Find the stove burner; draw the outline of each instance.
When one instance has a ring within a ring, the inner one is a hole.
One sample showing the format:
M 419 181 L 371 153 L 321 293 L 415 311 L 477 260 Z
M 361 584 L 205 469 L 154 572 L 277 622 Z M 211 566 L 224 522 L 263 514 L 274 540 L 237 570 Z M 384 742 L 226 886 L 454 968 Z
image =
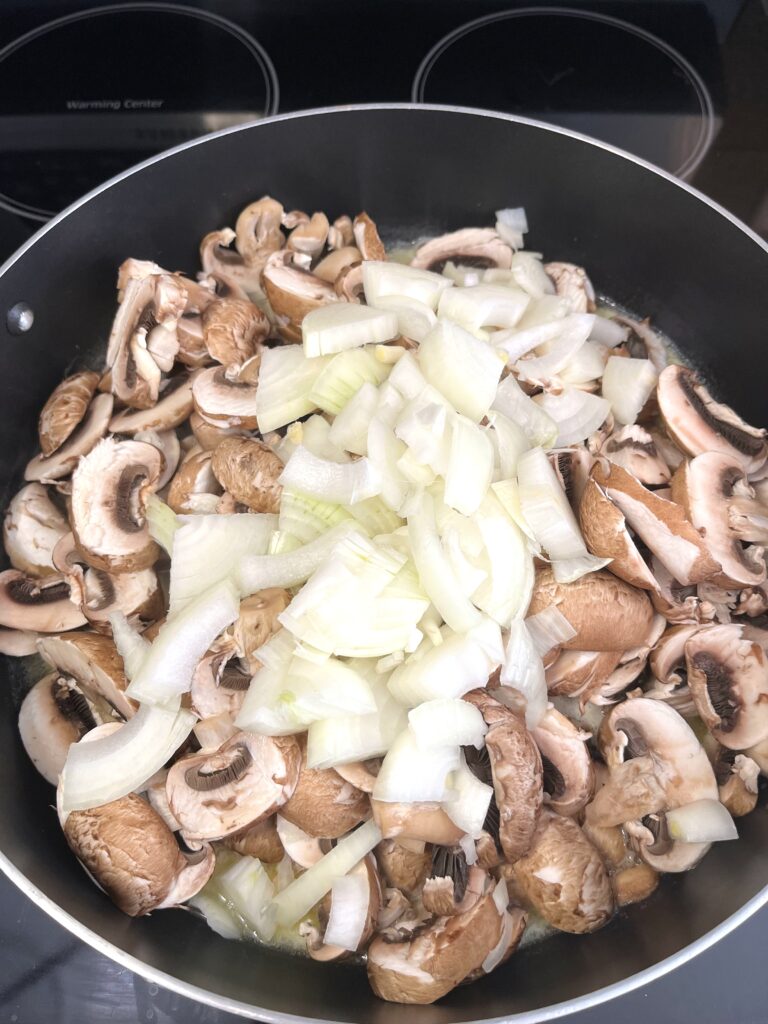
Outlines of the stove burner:
M 435 102 L 494 109 L 526 116 L 587 134 L 631 152 L 681 177 L 689 177 L 702 161 L 714 138 L 714 108 L 705 82 L 685 58 L 663 40 L 630 23 L 606 15 L 562 7 L 530 7 L 496 13 L 470 21 L 443 37 L 422 60 L 411 89 L 414 102 Z
M 21 36 L 0 51 L 0 207 L 30 220 L 44 221 L 85 192 L 128 167 L 164 149 L 210 132 L 277 112 L 280 87 L 269 55 L 251 34 L 222 16 L 180 4 L 141 2 L 97 7 L 52 20 Z

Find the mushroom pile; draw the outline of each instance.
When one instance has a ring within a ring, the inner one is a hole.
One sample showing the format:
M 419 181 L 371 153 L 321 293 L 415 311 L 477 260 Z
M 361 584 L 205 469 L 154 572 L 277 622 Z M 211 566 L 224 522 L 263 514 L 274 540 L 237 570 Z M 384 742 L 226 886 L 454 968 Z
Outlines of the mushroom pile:
M 503 965 L 531 925 L 587 934 L 654 891 L 662 874 L 694 868 L 714 842 L 737 838 L 733 819 L 756 807 L 759 772 L 768 770 L 768 441 L 669 356 L 659 334 L 598 298 L 584 269 L 524 250 L 525 211 L 500 210 L 494 227 L 467 228 L 429 240 L 410 252 L 387 252 L 371 217 L 308 215 L 264 196 L 202 241 L 197 279 L 135 258 L 119 267 L 117 308 L 102 371 L 80 370 L 59 384 L 39 415 L 39 448 L 5 514 L 4 541 L 11 567 L 0 575 L 0 651 L 46 666 L 20 706 L 20 739 L 36 768 L 57 790 L 57 812 L 67 842 L 97 884 L 129 916 L 185 906 L 226 936 L 300 948 L 317 961 L 359 957 L 378 997 L 427 1004 Z

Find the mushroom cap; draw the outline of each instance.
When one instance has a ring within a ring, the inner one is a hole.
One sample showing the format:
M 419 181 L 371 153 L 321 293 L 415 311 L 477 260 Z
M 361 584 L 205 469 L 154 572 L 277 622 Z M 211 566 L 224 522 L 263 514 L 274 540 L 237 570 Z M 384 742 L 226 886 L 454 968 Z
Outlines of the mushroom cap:
M 659 873 L 679 873 L 690 870 L 697 865 L 710 848 L 710 843 L 687 843 L 680 841 L 659 841 L 655 833 L 642 822 L 628 822 L 626 829 L 633 847 L 640 855 L 645 863 Z
M 7 570 L 0 574 L 0 625 L 13 629 L 50 633 L 71 630 L 86 624 L 86 619 L 79 608 L 70 598 L 70 585 L 61 574 L 51 574 L 40 578 L 28 577 L 17 570 Z
M 503 920 L 489 891 L 465 913 L 438 919 L 409 942 L 391 944 L 381 937 L 374 939 L 368 950 L 367 966 L 369 981 L 376 996 L 389 1001 L 413 1004 L 429 1004 L 446 994 L 480 966 L 501 938 Z
M 127 684 L 122 660 L 111 637 L 94 632 L 73 632 L 60 635 L 41 637 L 37 645 L 39 653 L 47 663 L 60 672 L 73 677 L 86 692 L 101 695 L 123 718 L 130 718 L 137 708 L 137 703 L 125 695 Z
M 388 885 L 409 895 L 415 894 L 422 887 L 430 868 L 431 854 L 423 842 L 395 839 L 383 839 L 376 848 L 376 854 L 381 872 Z
M 341 777 L 361 791 L 369 794 L 373 791 L 381 761 L 379 758 L 371 758 L 366 761 L 351 762 L 333 767 Z
M 220 424 L 214 424 L 208 421 L 196 411 L 191 414 L 189 421 L 189 425 L 195 440 L 204 451 L 213 451 L 224 438 L 232 436 L 249 436 L 246 428 L 234 426 L 230 427 Z
M 135 440 L 151 444 L 160 452 L 163 458 L 163 470 L 156 484 L 156 490 L 160 491 L 168 484 L 175 473 L 181 458 L 181 445 L 177 433 L 174 429 L 159 432 L 152 427 L 138 432 L 133 436 Z
M 295 263 L 296 254 L 287 249 L 272 254 L 265 263 L 261 279 L 262 286 L 275 317 L 281 335 L 288 341 L 301 341 L 301 324 L 306 313 L 332 302 L 340 301 L 333 286 Z
M 609 878 L 600 855 L 574 820 L 560 816 L 545 808 L 541 814 L 530 852 L 513 865 L 514 878 L 532 907 L 550 924 L 559 930 L 575 933 L 591 932 L 603 926 L 614 913 L 614 898 Z
M 247 660 L 250 670 L 254 673 L 261 665 L 258 656 L 258 650 L 268 639 L 282 628 L 278 620 L 279 614 L 288 607 L 291 597 L 287 590 L 280 588 L 268 588 L 252 595 L 241 602 L 239 616 L 234 626 L 233 632 L 239 655 Z
M 42 575 L 54 571 L 53 552 L 57 543 L 68 531 L 67 520 L 52 500 L 48 488 L 38 482 L 31 482 L 22 487 L 12 499 L 5 516 L 3 527 L 3 538 L 5 550 L 13 567 L 32 575 Z
M 155 405 L 144 410 L 126 409 L 115 414 L 109 422 L 110 432 L 131 435 L 145 430 L 168 431 L 180 426 L 189 416 L 193 409 L 192 388 L 192 376 L 180 374 L 170 379 Z
M 280 809 L 281 816 L 299 827 L 310 836 L 328 838 L 339 838 L 371 815 L 368 795 L 355 788 L 331 768 L 323 769 L 311 769 L 306 767 L 306 742 L 298 740 L 301 751 L 301 765 L 296 785 L 288 799 Z
M 621 651 L 586 651 L 564 650 L 559 652 L 553 663 L 546 667 L 545 674 L 549 696 L 580 696 L 587 701 L 590 695 L 599 691 L 619 664 L 622 656 Z
M 742 751 L 768 738 L 768 664 L 764 650 L 760 645 L 743 637 L 743 626 L 738 624 L 712 626 L 699 631 L 687 640 L 685 649 L 689 688 L 700 717 L 715 738 L 726 748 Z
M 664 459 L 659 453 L 654 440 L 650 433 L 638 424 L 627 425 L 616 431 L 606 440 L 601 449 L 601 454 L 614 464 L 619 466 L 628 472 L 643 485 L 655 487 L 667 484 L 671 477 L 671 472 Z
M 269 254 L 282 248 L 285 238 L 280 229 L 284 214 L 283 207 L 281 203 L 266 195 L 249 204 L 239 213 L 235 227 L 237 249 L 245 262 L 250 266 L 262 266 Z
M 228 375 L 228 371 L 222 366 L 218 365 L 199 371 L 193 379 L 192 388 L 194 405 L 199 414 L 215 425 L 220 424 L 226 427 L 241 427 L 249 430 L 258 428 L 256 405 L 257 384 L 241 380 L 236 376 Z
M 330 252 L 315 266 L 314 271 L 315 275 L 331 284 L 335 282 L 339 275 L 347 266 L 361 261 L 362 257 L 359 249 L 354 246 L 343 246 Z
M 299 774 L 301 756 L 299 747 L 294 737 L 270 737 L 239 732 L 214 752 L 209 751 L 181 758 L 169 770 L 166 786 L 170 808 L 183 829 L 193 839 L 216 839 L 239 831 L 269 817 L 286 802 L 295 789 Z
M 673 688 L 684 686 L 686 679 L 685 646 L 687 642 L 701 627 L 697 624 L 682 624 L 668 627 L 655 645 L 650 655 L 650 667 L 655 678 L 661 683 Z
M 741 419 L 730 407 L 714 401 L 708 390 L 691 369 L 681 365 L 670 365 L 660 373 L 657 389 L 657 397 L 662 417 L 669 435 L 681 449 L 693 456 L 709 451 L 730 455 L 741 463 L 747 472 L 753 472 L 762 466 L 768 453 L 765 431 L 754 428 Z
M 38 430 L 42 454 L 47 457 L 57 450 L 68 439 L 85 415 L 99 381 L 99 374 L 89 371 L 83 371 L 69 376 L 59 383 L 41 410 L 38 422 Z
M 461 847 L 451 848 L 439 846 L 433 849 L 429 874 L 424 882 L 421 894 L 421 899 L 424 909 L 435 916 L 449 916 L 466 912 L 487 891 L 488 875 L 484 869 L 477 865 L 468 866 L 464 852 Z
M 363 211 L 354 218 L 353 225 L 353 235 L 356 244 L 364 260 L 383 261 L 387 259 L 386 251 L 378 232 L 377 226 L 367 213 Z
M 251 295 L 262 296 L 260 281 L 262 262 L 256 262 L 252 265 L 247 264 L 236 248 L 232 248 L 231 244 L 235 239 L 235 233 L 230 227 L 205 234 L 200 244 L 200 260 L 205 276 L 205 281 L 215 284 L 216 293 L 248 300 Z
M 189 513 L 195 510 L 194 502 L 197 497 L 218 496 L 221 492 L 221 488 L 213 473 L 211 466 L 212 453 L 208 451 L 194 451 L 183 458 L 170 484 L 167 495 L 167 503 L 176 513 Z
M 146 500 L 162 472 L 163 456 L 153 445 L 135 441 L 118 441 L 108 438 L 98 444 L 80 463 L 73 476 L 71 502 L 71 519 L 77 543 L 89 563 L 97 568 L 115 572 L 137 571 L 151 566 L 159 556 L 159 548 L 150 536 L 144 513 Z
M 286 854 L 277 831 L 274 816 L 224 838 L 220 841 L 227 847 L 244 856 L 254 857 L 264 863 L 275 864 L 280 862 Z
M 604 489 L 591 476 L 585 485 L 578 511 L 580 527 L 589 551 L 599 557 L 611 558 L 610 571 L 633 586 L 644 590 L 655 591 L 657 585 L 652 573 L 637 548 L 628 530 L 624 514 L 607 496 Z
M 213 452 L 211 466 L 214 474 L 223 488 L 237 500 L 248 506 L 252 511 L 275 513 L 279 511 L 282 487 L 278 480 L 284 468 L 281 460 L 268 445 L 254 438 L 231 437 L 223 439 Z
M 254 303 L 236 298 L 223 298 L 214 300 L 203 310 L 202 319 L 205 346 L 212 358 L 223 365 L 241 364 L 254 356 L 269 333 L 269 322 L 266 316 Z
M 543 771 L 541 758 L 537 747 L 522 718 L 496 700 L 484 689 L 475 689 L 464 695 L 464 699 L 479 709 L 488 727 L 484 742 L 489 758 L 495 800 L 499 816 L 498 834 L 501 847 L 507 860 L 513 862 L 526 853 L 530 847 L 543 800 Z
M 474 266 L 482 268 L 498 267 L 506 269 L 511 268 L 512 258 L 512 248 L 491 228 L 466 228 L 431 239 L 418 248 L 411 262 L 412 266 L 440 273 L 448 261 L 465 266 Z
M 324 249 L 330 226 L 327 216 L 321 212 L 314 212 L 311 217 L 295 225 L 288 238 L 286 246 L 290 249 L 307 256 L 312 260 L 316 259 Z
M 530 731 L 541 755 L 543 769 L 544 803 L 557 813 L 572 817 L 579 813 L 592 797 L 595 782 L 592 762 L 586 742 L 592 735 L 580 729 L 553 707 L 549 707 L 537 726 Z
M 194 672 L 190 692 L 191 701 L 193 710 L 203 719 L 225 714 L 234 717 L 241 708 L 251 679 L 250 675 L 242 671 L 234 659 L 235 645 L 231 639 L 226 645 L 216 644 L 199 662 Z
M 435 802 L 396 803 L 386 802 L 371 798 L 370 802 L 373 818 L 382 833 L 384 839 L 390 838 L 419 840 L 440 845 L 455 845 L 465 833 L 452 822 L 440 804 Z
M 659 883 L 659 874 L 645 862 L 626 866 L 616 873 L 612 879 L 617 908 L 640 902 L 646 899 L 655 891 Z
M 82 576 L 80 605 L 82 610 L 94 628 L 104 630 L 109 628 L 109 618 L 113 612 L 120 611 L 128 617 L 151 620 L 161 616 L 164 611 L 164 600 L 157 576 L 152 569 L 112 574 L 93 568 L 87 568 Z M 79 573 L 75 571 L 69 578 L 75 594 L 78 588 L 73 581 L 77 580 Z
M 70 679 L 55 671 L 41 679 L 29 690 L 20 707 L 18 725 L 21 739 L 28 756 L 42 776 L 52 785 L 56 785 L 65 762 L 70 745 L 80 740 L 85 733 L 98 724 L 86 699 Z
M 34 457 L 27 465 L 24 475 L 24 480 L 46 482 L 55 481 L 68 476 L 76 466 L 81 456 L 86 455 L 106 432 L 111 418 L 114 400 L 111 394 L 97 394 L 91 403 L 81 423 L 53 454 L 47 457 L 41 454 Z
M 328 245 L 329 249 L 334 250 L 346 246 L 351 246 L 354 242 L 354 237 L 352 221 L 348 215 L 343 215 L 335 219 L 329 230 L 328 239 Z
M 551 568 L 544 568 L 537 572 L 529 612 L 532 615 L 554 604 L 576 630 L 576 636 L 562 644 L 562 648 L 588 651 L 622 651 L 640 646 L 645 642 L 653 619 L 653 608 L 647 594 L 631 586 L 604 570 L 592 572 L 569 584 L 557 583 Z

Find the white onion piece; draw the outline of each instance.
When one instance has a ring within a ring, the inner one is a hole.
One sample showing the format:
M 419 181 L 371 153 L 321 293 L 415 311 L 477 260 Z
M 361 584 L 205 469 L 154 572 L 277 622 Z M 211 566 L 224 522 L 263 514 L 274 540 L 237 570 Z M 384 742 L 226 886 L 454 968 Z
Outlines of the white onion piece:
M 172 509 L 155 494 L 151 494 L 147 500 L 146 511 L 146 519 L 150 535 L 170 556 L 172 548 L 174 534 L 179 525 L 178 517 Z
M 350 505 L 380 493 L 380 483 L 378 474 L 367 457 L 353 462 L 342 464 L 319 458 L 300 445 L 292 454 L 279 479 L 282 484 L 323 500 L 344 505 Z
M 364 760 L 385 754 L 395 738 L 407 725 L 406 711 L 389 693 L 385 686 L 380 684 L 371 686 L 377 706 L 377 713 L 357 716 L 342 716 L 310 723 L 307 733 L 307 764 L 309 768 L 323 769 Z
M 301 918 L 330 891 L 335 880 L 345 875 L 381 841 L 382 835 L 374 821 L 370 820 L 339 841 L 336 846 L 277 895 L 273 902 L 276 908 L 277 925 L 290 926 Z
M 462 593 L 469 598 L 488 579 L 488 572 L 474 565 L 465 554 L 462 544 L 462 532 L 453 525 L 448 525 L 443 529 L 442 538 L 442 545 Z
M 367 439 L 368 459 L 379 480 L 381 498 L 391 510 L 397 512 L 401 509 L 408 491 L 408 483 L 399 469 L 399 460 L 407 453 L 406 445 L 395 436 L 392 425 L 377 413 L 370 422 Z
M 187 906 L 191 906 L 203 916 L 208 927 L 216 933 L 226 939 L 233 940 L 243 938 L 243 930 L 240 922 L 236 920 L 229 908 L 218 895 L 212 895 L 204 889 L 187 901 Z
M 504 655 L 499 625 L 486 617 L 480 624 L 463 635 L 448 632 L 439 646 L 423 645 L 412 658 L 393 671 L 388 684 L 389 689 L 396 700 L 411 708 L 425 701 L 448 697 L 460 697 L 475 687 L 485 685 L 489 677 L 502 662 Z
M 497 881 L 492 894 L 492 898 L 495 905 L 500 914 L 503 914 L 507 909 L 510 901 L 509 896 L 508 887 L 506 879 L 502 878 Z
M 447 796 L 447 776 L 458 766 L 460 751 L 457 745 L 442 745 L 427 749 L 420 747 L 412 731 L 408 728 L 395 738 L 381 765 L 372 793 L 373 798 L 384 802 L 403 803 L 442 801 Z
M 428 467 L 435 473 L 444 474 L 447 468 L 450 450 L 450 438 L 449 431 L 454 415 L 436 395 L 437 401 L 432 401 L 431 388 L 419 397 L 408 402 L 395 423 L 395 435 L 408 446 L 410 455 L 417 463 Z
M 438 307 L 438 316 L 442 319 L 451 320 L 472 333 L 483 327 L 512 328 L 518 323 L 529 303 L 530 297 L 521 288 L 490 284 L 479 284 L 468 287 L 450 289 L 441 295 Z
M 130 623 L 122 611 L 115 611 L 110 614 L 109 619 L 112 630 L 113 639 L 118 652 L 123 661 L 123 666 L 126 679 L 130 682 L 138 672 L 144 660 L 150 649 L 151 645 Z
M 409 538 L 414 560 L 422 586 L 432 602 L 451 628 L 462 634 L 482 621 L 482 615 L 463 594 L 439 538 L 436 524 L 434 501 L 429 492 L 424 491 L 415 500 L 407 518 Z
M 175 531 L 171 559 L 168 618 L 173 618 L 209 589 L 233 575 L 242 559 L 250 555 L 262 555 L 266 553 L 272 535 L 278 524 L 277 515 L 246 513 L 229 515 L 200 515 L 180 517 L 180 528 Z
M 132 718 L 109 735 L 87 742 L 81 741 L 70 746 L 61 778 L 61 801 L 63 813 L 101 806 L 141 788 L 151 776 L 162 767 L 189 735 L 197 717 L 190 711 L 181 708 L 178 696 L 174 702 L 164 705 L 143 705 Z
M 453 406 L 457 411 L 477 422 L 485 416 L 494 400 L 504 364 L 495 349 L 486 343 L 477 339 L 457 324 L 439 322 L 421 343 L 418 352 L 419 365 L 425 377 Z M 399 371 L 405 360 L 400 360 L 395 369 Z
M 505 661 L 502 667 L 500 678 L 503 687 L 509 687 L 522 694 L 526 702 L 525 716 L 527 728 L 534 728 L 540 721 L 546 711 L 548 700 L 548 696 L 543 663 L 525 623 L 518 618 L 510 623 Z
M 608 348 L 593 341 L 589 340 L 584 343 L 558 375 L 560 383 L 567 386 L 591 384 L 601 377 L 610 352 Z
M 447 505 L 465 515 L 470 515 L 478 509 L 492 481 L 494 466 L 494 447 L 486 432 L 466 417 L 455 415 L 450 420 L 450 442 L 445 480 L 444 500 Z
M 379 296 L 377 307 L 391 312 L 397 317 L 397 324 L 399 335 L 420 343 L 438 320 L 431 306 L 415 298 L 402 295 Z
M 551 605 L 537 614 L 527 617 L 525 623 L 537 653 L 542 658 L 551 650 L 570 640 L 576 635 L 576 631 L 556 605 Z
M 626 341 L 629 335 L 629 328 L 611 317 L 596 314 L 590 339 L 609 348 L 614 348 Z
M 492 406 L 523 429 L 531 445 L 548 448 L 552 447 L 557 436 L 557 427 L 553 420 L 527 395 L 523 391 L 511 373 L 499 383 Z
M 594 319 L 593 314 L 572 314 L 557 322 L 560 327 L 560 332 L 556 339 L 544 345 L 545 350 L 544 354 L 519 360 L 515 366 L 519 378 L 538 384 L 547 382 L 562 370 L 585 342 L 591 332 Z
M 474 745 L 478 750 L 482 747 L 487 728 L 481 713 L 476 707 L 461 699 L 449 698 L 441 698 L 425 702 L 409 711 L 408 718 L 409 725 L 418 745 L 424 749 L 431 749 L 442 746 L 459 746 Z
M 335 879 L 331 888 L 331 907 L 323 940 L 325 944 L 355 952 L 360 943 L 368 914 L 369 898 L 369 887 L 367 872 L 353 873 Z
M 292 587 L 304 582 L 328 557 L 338 543 L 351 534 L 361 534 L 361 528 L 354 520 L 350 519 L 342 522 L 323 533 L 314 540 L 298 548 L 277 554 L 244 557 L 237 572 L 237 581 L 242 594 L 249 595 L 271 587 Z
M 717 799 L 702 799 L 666 812 L 666 822 L 671 840 L 689 843 L 708 843 L 736 839 L 738 838 L 737 829 L 729 812 Z
M 300 545 L 309 543 L 339 524 L 350 519 L 350 515 L 339 505 L 322 501 L 299 493 L 285 487 L 282 492 L 278 522 L 278 537 L 273 534 L 269 548 L 270 553 L 289 550 L 296 550 Z M 296 538 L 297 543 L 295 548 L 285 547 L 288 537 Z
M 331 357 L 329 362 L 318 375 L 313 384 L 308 396 L 313 405 L 334 416 L 340 412 L 366 382 L 377 386 L 385 380 L 391 367 L 378 359 L 370 347 L 342 351 Z
M 331 657 L 319 662 L 313 662 L 296 655 L 289 664 L 284 683 L 291 696 L 292 710 L 305 721 L 319 720 L 339 714 L 364 715 L 378 712 L 370 685 L 347 664 Z
M 523 612 L 529 604 L 535 579 L 533 559 L 523 533 L 491 491 L 485 497 L 473 520 L 479 531 L 485 550 L 485 564 L 489 576 L 472 595 L 473 603 L 503 627 L 507 626 L 513 617 Z
M 161 704 L 190 689 L 193 674 L 198 662 L 216 637 L 238 618 L 241 594 L 230 580 L 225 580 L 191 601 L 178 614 L 167 619 L 161 628 L 139 670 L 126 691 L 128 697 L 152 704 Z
M 510 271 L 516 284 L 534 299 L 538 299 L 545 295 L 552 295 L 556 292 L 552 280 L 543 268 L 542 261 L 540 254 L 521 252 L 515 252 L 512 258 Z
M 349 506 L 348 514 L 352 516 L 370 536 L 385 535 L 389 534 L 403 526 L 403 520 L 393 511 L 389 508 L 380 496 L 376 496 Z
M 349 452 L 360 455 L 368 455 L 368 433 L 371 421 L 376 413 L 378 400 L 378 392 L 374 384 L 366 381 L 335 417 L 330 427 L 329 436 L 332 443 Z
M 398 332 L 398 321 L 394 313 L 355 303 L 336 302 L 312 310 L 305 315 L 301 324 L 304 353 L 309 358 L 335 353 L 369 344 L 383 343 L 395 337 Z
M 275 887 L 261 862 L 255 858 L 245 856 L 238 859 L 236 864 L 218 877 L 217 882 L 222 893 L 249 927 L 264 941 L 268 941 L 274 937 L 275 930 L 275 914 L 272 902 L 275 892 Z
M 567 301 L 555 294 L 545 294 L 541 298 L 532 300 L 523 317 L 517 326 L 518 331 L 526 330 L 531 327 L 564 318 L 570 314 L 570 307 Z
M 558 431 L 554 447 L 565 447 L 583 441 L 598 429 L 611 411 L 610 403 L 603 398 L 575 388 L 566 388 L 558 395 L 544 393 L 536 396 L 534 400 L 557 425 Z
M 378 306 L 383 296 L 403 296 L 417 300 L 427 306 L 432 310 L 436 309 L 441 294 L 453 284 L 451 280 L 433 272 L 389 261 L 373 261 L 367 260 L 362 263 L 363 284 L 366 301 L 369 306 Z
M 391 371 L 387 382 L 401 396 L 400 409 L 395 409 L 391 392 L 384 387 L 380 388 L 380 414 L 382 403 L 393 408 L 394 414 L 388 420 L 391 424 L 395 422 L 406 401 L 429 395 L 429 400 L 448 404 L 437 389 L 431 387 L 411 352 L 406 352 L 404 356 L 397 362 Z
M 442 803 L 443 808 L 451 820 L 468 835 L 476 840 L 481 834 L 494 789 L 480 780 L 469 770 L 462 752 L 458 767 L 451 772 L 448 782 L 450 794 Z
M 518 464 L 518 485 L 521 510 L 537 541 L 552 560 L 576 558 L 588 553 L 576 519 L 565 494 L 545 453 L 540 447 L 521 454 Z
M 517 479 L 512 479 L 499 481 L 492 484 L 492 490 L 507 514 L 518 527 L 527 539 L 529 548 L 538 558 L 542 556 L 541 548 L 523 514 L 520 503 L 519 489 Z
M 648 400 L 656 385 L 658 378 L 658 373 L 649 359 L 636 359 L 613 356 L 607 361 L 602 380 L 602 394 L 610 404 L 617 421 L 622 424 L 633 424 Z
M 563 332 L 563 319 L 549 320 L 526 327 L 507 330 L 499 330 L 492 335 L 491 341 L 494 346 L 505 353 L 509 362 L 514 363 L 538 347 L 555 341 Z
M 301 445 L 314 455 L 320 458 L 339 463 L 351 462 L 349 454 L 332 440 L 330 434 L 331 426 L 322 415 L 314 414 L 304 421 L 300 423 L 293 424 L 291 430 L 295 430 L 297 445 Z
M 525 208 L 521 207 L 518 208 L 505 208 L 496 211 L 496 230 L 500 237 L 515 249 L 521 249 L 524 245 L 523 237 L 528 231 L 528 225 Z
M 503 921 L 501 933 L 498 943 L 496 945 L 486 957 L 481 966 L 482 971 L 486 974 L 491 973 L 502 961 L 508 949 L 512 936 L 514 925 L 514 918 L 505 910 L 503 913 Z
M 262 349 L 255 406 L 260 432 L 265 433 L 286 425 L 315 410 L 316 406 L 308 397 L 316 378 L 329 362 L 330 358 L 308 359 L 299 345 L 285 345 L 278 347 Z
M 467 864 L 470 866 L 476 863 L 478 859 L 476 844 L 470 835 L 464 835 L 459 840 L 458 844 L 464 853 Z
M 502 413 L 492 409 L 488 414 L 488 418 L 490 426 L 490 435 L 493 440 L 495 451 L 495 470 L 497 474 L 496 479 L 505 480 L 515 476 L 519 456 L 530 448 L 530 444 L 524 430 Z

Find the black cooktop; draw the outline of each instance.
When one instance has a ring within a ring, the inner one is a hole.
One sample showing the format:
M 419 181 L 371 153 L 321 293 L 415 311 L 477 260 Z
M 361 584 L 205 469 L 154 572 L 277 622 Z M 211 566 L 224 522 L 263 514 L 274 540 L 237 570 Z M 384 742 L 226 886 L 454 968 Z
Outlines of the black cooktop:
M 768 238 L 768 4 L 758 0 L 628 0 L 624 2 L 512 3 L 507 0 L 212 0 L 200 3 L 73 4 L 59 0 L 3 0 L 0 21 L 0 261 L 55 212 L 101 181 L 156 152 L 209 131 L 274 113 L 335 104 L 385 101 L 443 103 L 490 108 L 524 115 L 584 132 L 634 152 L 694 184 Z M 234 1024 L 235 1019 L 147 983 L 74 939 L 0 877 L 0 1024 L 177 1024 Z M 768 932 L 767 909 L 708 952 L 669 976 L 601 1008 L 565 1018 L 569 1024 L 657 1021 L 661 1024 L 767 1024 L 768 980 L 763 961 Z

